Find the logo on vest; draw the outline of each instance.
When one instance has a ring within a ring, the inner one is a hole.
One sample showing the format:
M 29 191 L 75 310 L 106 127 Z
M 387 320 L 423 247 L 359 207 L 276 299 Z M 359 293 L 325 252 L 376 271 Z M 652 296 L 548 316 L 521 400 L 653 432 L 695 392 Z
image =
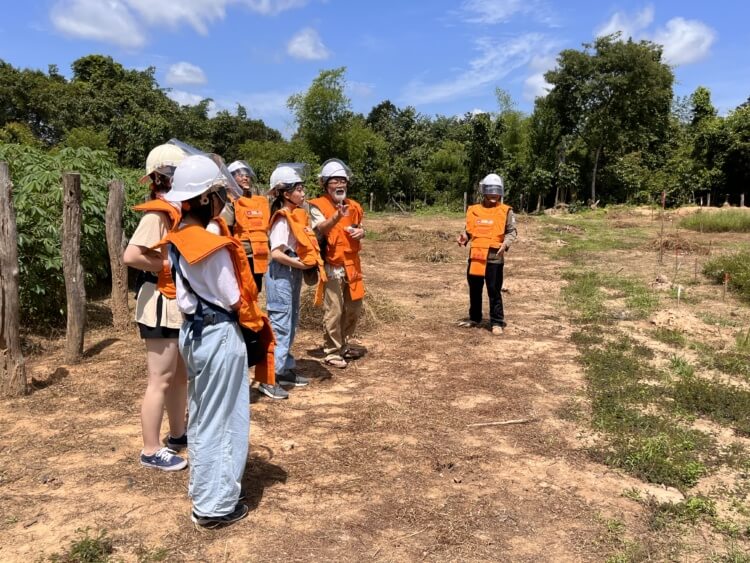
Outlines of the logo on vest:
M 477 219 L 477 221 L 476 221 L 478 225 L 490 225 L 494 224 L 494 220 L 492 219 Z
M 262 211 L 258 210 L 246 210 L 245 213 L 246 217 L 258 217 L 263 215 Z

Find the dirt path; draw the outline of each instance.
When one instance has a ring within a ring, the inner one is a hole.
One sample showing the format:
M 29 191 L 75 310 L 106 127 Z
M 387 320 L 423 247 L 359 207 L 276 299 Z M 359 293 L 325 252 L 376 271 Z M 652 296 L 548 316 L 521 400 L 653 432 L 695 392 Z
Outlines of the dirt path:
M 569 336 L 572 330 L 560 303 L 560 264 L 548 259 L 536 222 L 520 222 L 520 242 L 513 248 L 507 264 L 504 300 L 509 327 L 503 337 L 494 337 L 485 329 L 462 329 L 455 326 L 468 307 L 463 250 L 442 235 L 458 233 L 462 220 L 438 218 L 377 218 L 368 225 L 382 236 L 367 243 L 364 253 L 367 281 L 373 293 L 409 314 L 401 321 L 363 333 L 361 340 L 370 353 L 344 371 L 331 372 L 319 364 L 319 331 L 302 329 L 296 347 L 302 371 L 315 379 L 309 388 L 292 392 L 292 400 L 276 403 L 253 396 L 250 458 L 245 481 L 252 510 L 247 520 L 223 531 L 196 531 L 188 519 L 187 472 L 169 475 L 140 468 L 137 457 L 140 446 L 139 413 L 146 359 L 136 334 L 118 335 L 100 326 L 87 335 L 88 355 L 83 365 L 60 367 L 61 350 L 53 346 L 30 362 L 36 390 L 24 399 L 0 402 L 0 561 L 34 560 L 66 548 L 79 528 L 106 529 L 114 541 L 116 555 L 127 560 L 145 560 L 163 548 L 169 561 L 324 561 L 449 561 L 601 561 L 613 552 L 605 523 L 616 516 L 635 535 L 645 526 L 643 506 L 622 496 L 623 489 L 645 484 L 587 460 L 582 429 L 564 419 L 564 411 L 583 390 L 582 375 Z M 411 258 L 435 247 L 450 259 L 436 264 Z M 528 418 L 524 424 L 478 427 L 469 425 Z M 402 232 L 407 240 L 388 241 L 385 233 Z

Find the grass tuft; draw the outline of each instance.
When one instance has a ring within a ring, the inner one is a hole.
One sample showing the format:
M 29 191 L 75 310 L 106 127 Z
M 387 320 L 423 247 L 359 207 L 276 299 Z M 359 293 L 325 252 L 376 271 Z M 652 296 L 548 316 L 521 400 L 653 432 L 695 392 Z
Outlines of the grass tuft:
M 679 227 L 695 231 L 706 232 L 750 232 L 750 212 L 738 209 L 727 209 L 713 212 L 707 212 L 699 211 L 682 219 Z
M 729 277 L 728 284 L 730 288 L 736 291 L 743 300 L 750 301 L 750 251 L 743 251 L 718 257 L 706 263 L 703 269 L 703 273 L 708 277 L 718 283 L 724 283 L 726 273 Z
M 687 345 L 687 340 L 683 332 L 678 329 L 672 329 L 664 327 L 659 327 L 650 333 L 653 338 L 665 344 L 678 348 L 683 348 Z
M 56 563 L 106 563 L 112 560 L 113 546 L 111 538 L 107 534 L 107 530 L 101 530 L 95 536 L 90 535 L 90 528 L 76 530 L 79 537 L 72 541 L 66 552 L 60 554 L 56 553 L 49 557 L 49 561 Z

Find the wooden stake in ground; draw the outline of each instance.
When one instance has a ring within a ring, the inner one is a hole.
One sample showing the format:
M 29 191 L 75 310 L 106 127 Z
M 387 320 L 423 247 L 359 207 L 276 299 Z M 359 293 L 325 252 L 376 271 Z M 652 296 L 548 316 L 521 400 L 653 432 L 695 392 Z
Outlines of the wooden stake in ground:
M 82 226 L 81 197 L 81 188 L 80 173 L 65 173 L 63 177 L 63 233 L 62 244 L 63 266 L 66 290 L 67 308 L 67 321 L 65 359 L 67 363 L 78 363 L 82 357 L 85 325 L 85 314 L 86 298 L 84 282 L 84 273 L 80 258 L 80 249 Z
M 369 207 L 369 212 L 372 212 L 373 210 L 374 196 L 374 192 L 370 192 Z
M 130 320 L 130 316 L 128 304 L 128 271 L 122 259 L 125 246 L 122 223 L 125 194 L 123 181 L 115 180 L 109 183 L 109 196 L 106 214 L 106 234 L 112 278 L 111 306 L 113 318 L 113 323 L 116 329 L 122 330 L 128 327 Z
M 21 350 L 19 326 L 19 294 L 18 289 L 19 275 L 16 222 L 12 196 L 12 185 L 7 164 L 0 161 L 0 363 L 0 396 L 10 397 L 24 395 L 27 390 L 25 363 Z

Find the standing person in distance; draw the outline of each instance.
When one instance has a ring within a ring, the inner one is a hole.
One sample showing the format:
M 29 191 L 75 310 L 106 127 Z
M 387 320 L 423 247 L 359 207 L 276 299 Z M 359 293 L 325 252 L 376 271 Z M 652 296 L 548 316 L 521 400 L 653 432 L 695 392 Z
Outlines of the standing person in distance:
M 272 399 L 288 399 L 288 393 L 282 386 L 302 387 L 308 385 L 309 380 L 295 372 L 296 362 L 291 352 L 299 320 L 300 296 L 304 270 L 317 268 L 321 280 L 325 281 L 325 272 L 316 237 L 309 225 L 309 217 L 302 207 L 305 197 L 303 179 L 293 167 L 280 165 L 271 173 L 269 194 L 275 198 L 271 206 L 270 234 L 271 261 L 266 277 L 267 309 L 276 339 L 274 353 L 275 385 L 260 384 L 259 391 Z
M 321 243 L 327 278 L 324 296 L 324 363 L 341 369 L 346 368 L 348 361 L 362 356 L 363 350 L 350 345 L 361 311 L 365 292 L 359 252 L 365 233 L 362 223 L 364 213 L 362 207 L 355 201 L 347 197 L 347 192 L 352 175 L 348 166 L 338 159 L 330 159 L 323 164 L 319 176 L 320 184 L 325 193 L 309 202 L 313 228 L 319 236 L 325 240 L 325 244 Z
M 257 176 L 247 162 L 238 160 L 231 163 L 227 168 L 243 191 L 243 196 L 234 201 L 228 203 L 222 215 L 235 236 L 241 241 L 250 265 L 258 291 L 262 289 L 263 277 L 268 268 L 269 260 L 268 232 L 270 216 L 270 211 L 268 198 L 262 195 L 255 195 L 252 190 L 257 182 Z
M 492 335 L 502 335 L 506 326 L 502 298 L 504 257 L 511 245 L 517 238 L 516 221 L 512 208 L 502 202 L 505 193 L 503 179 L 495 173 L 486 176 L 480 183 L 482 203 L 470 206 L 467 210 L 465 231 L 460 234 L 457 240 L 458 245 L 465 246 L 471 240 L 469 264 L 467 274 L 470 298 L 469 319 L 458 323 L 463 327 L 475 327 L 482 322 L 482 292 L 486 283 L 490 309 L 490 324 Z
M 229 232 L 224 221 L 218 218 L 227 200 L 227 180 L 215 162 L 203 154 L 185 158 L 175 171 L 172 191 L 168 195 L 169 200 L 183 205 L 183 220 L 178 229 L 169 233 L 161 244 L 169 244 L 169 257 L 175 276 L 178 306 L 186 318 L 179 332 L 180 351 L 187 365 L 189 406 L 189 452 L 191 463 L 189 494 L 193 504 L 192 521 L 199 526 L 213 528 L 233 523 L 247 515 L 248 508 L 239 498 L 248 449 L 249 433 L 249 414 L 248 353 L 242 327 L 259 334 L 266 324 L 257 303 L 257 290 L 241 245 Z
M 175 454 L 187 446 L 185 416 L 187 397 L 186 367 L 178 349 L 178 337 L 182 319 L 176 300 L 176 291 L 167 260 L 166 252 L 152 249 L 168 232 L 177 227 L 180 220 L 180 208 L 166 201 L 165 196 L 170 189 L 175 168 L 186 156 L 179 148 L 169 143 L 155 147 L 149 154 L 146 163 L 146 173 L 140 183 L 150 182 L 150 200 L 133 208 L 144 213 L 124 252 L 123 261 L 126 265 L 141 270 L 136 290 L 136 319 L 141 337 L 146 342 L 148 381 L 141 408 L 143 444 L 140 461 L 143 466 L 166 471 L 180 470 L 187 466 L 187 460 Z M 166 440 L 167 447 L 161 447 L 160 430 L 165 406 L 169 421 L 169 433 Z

